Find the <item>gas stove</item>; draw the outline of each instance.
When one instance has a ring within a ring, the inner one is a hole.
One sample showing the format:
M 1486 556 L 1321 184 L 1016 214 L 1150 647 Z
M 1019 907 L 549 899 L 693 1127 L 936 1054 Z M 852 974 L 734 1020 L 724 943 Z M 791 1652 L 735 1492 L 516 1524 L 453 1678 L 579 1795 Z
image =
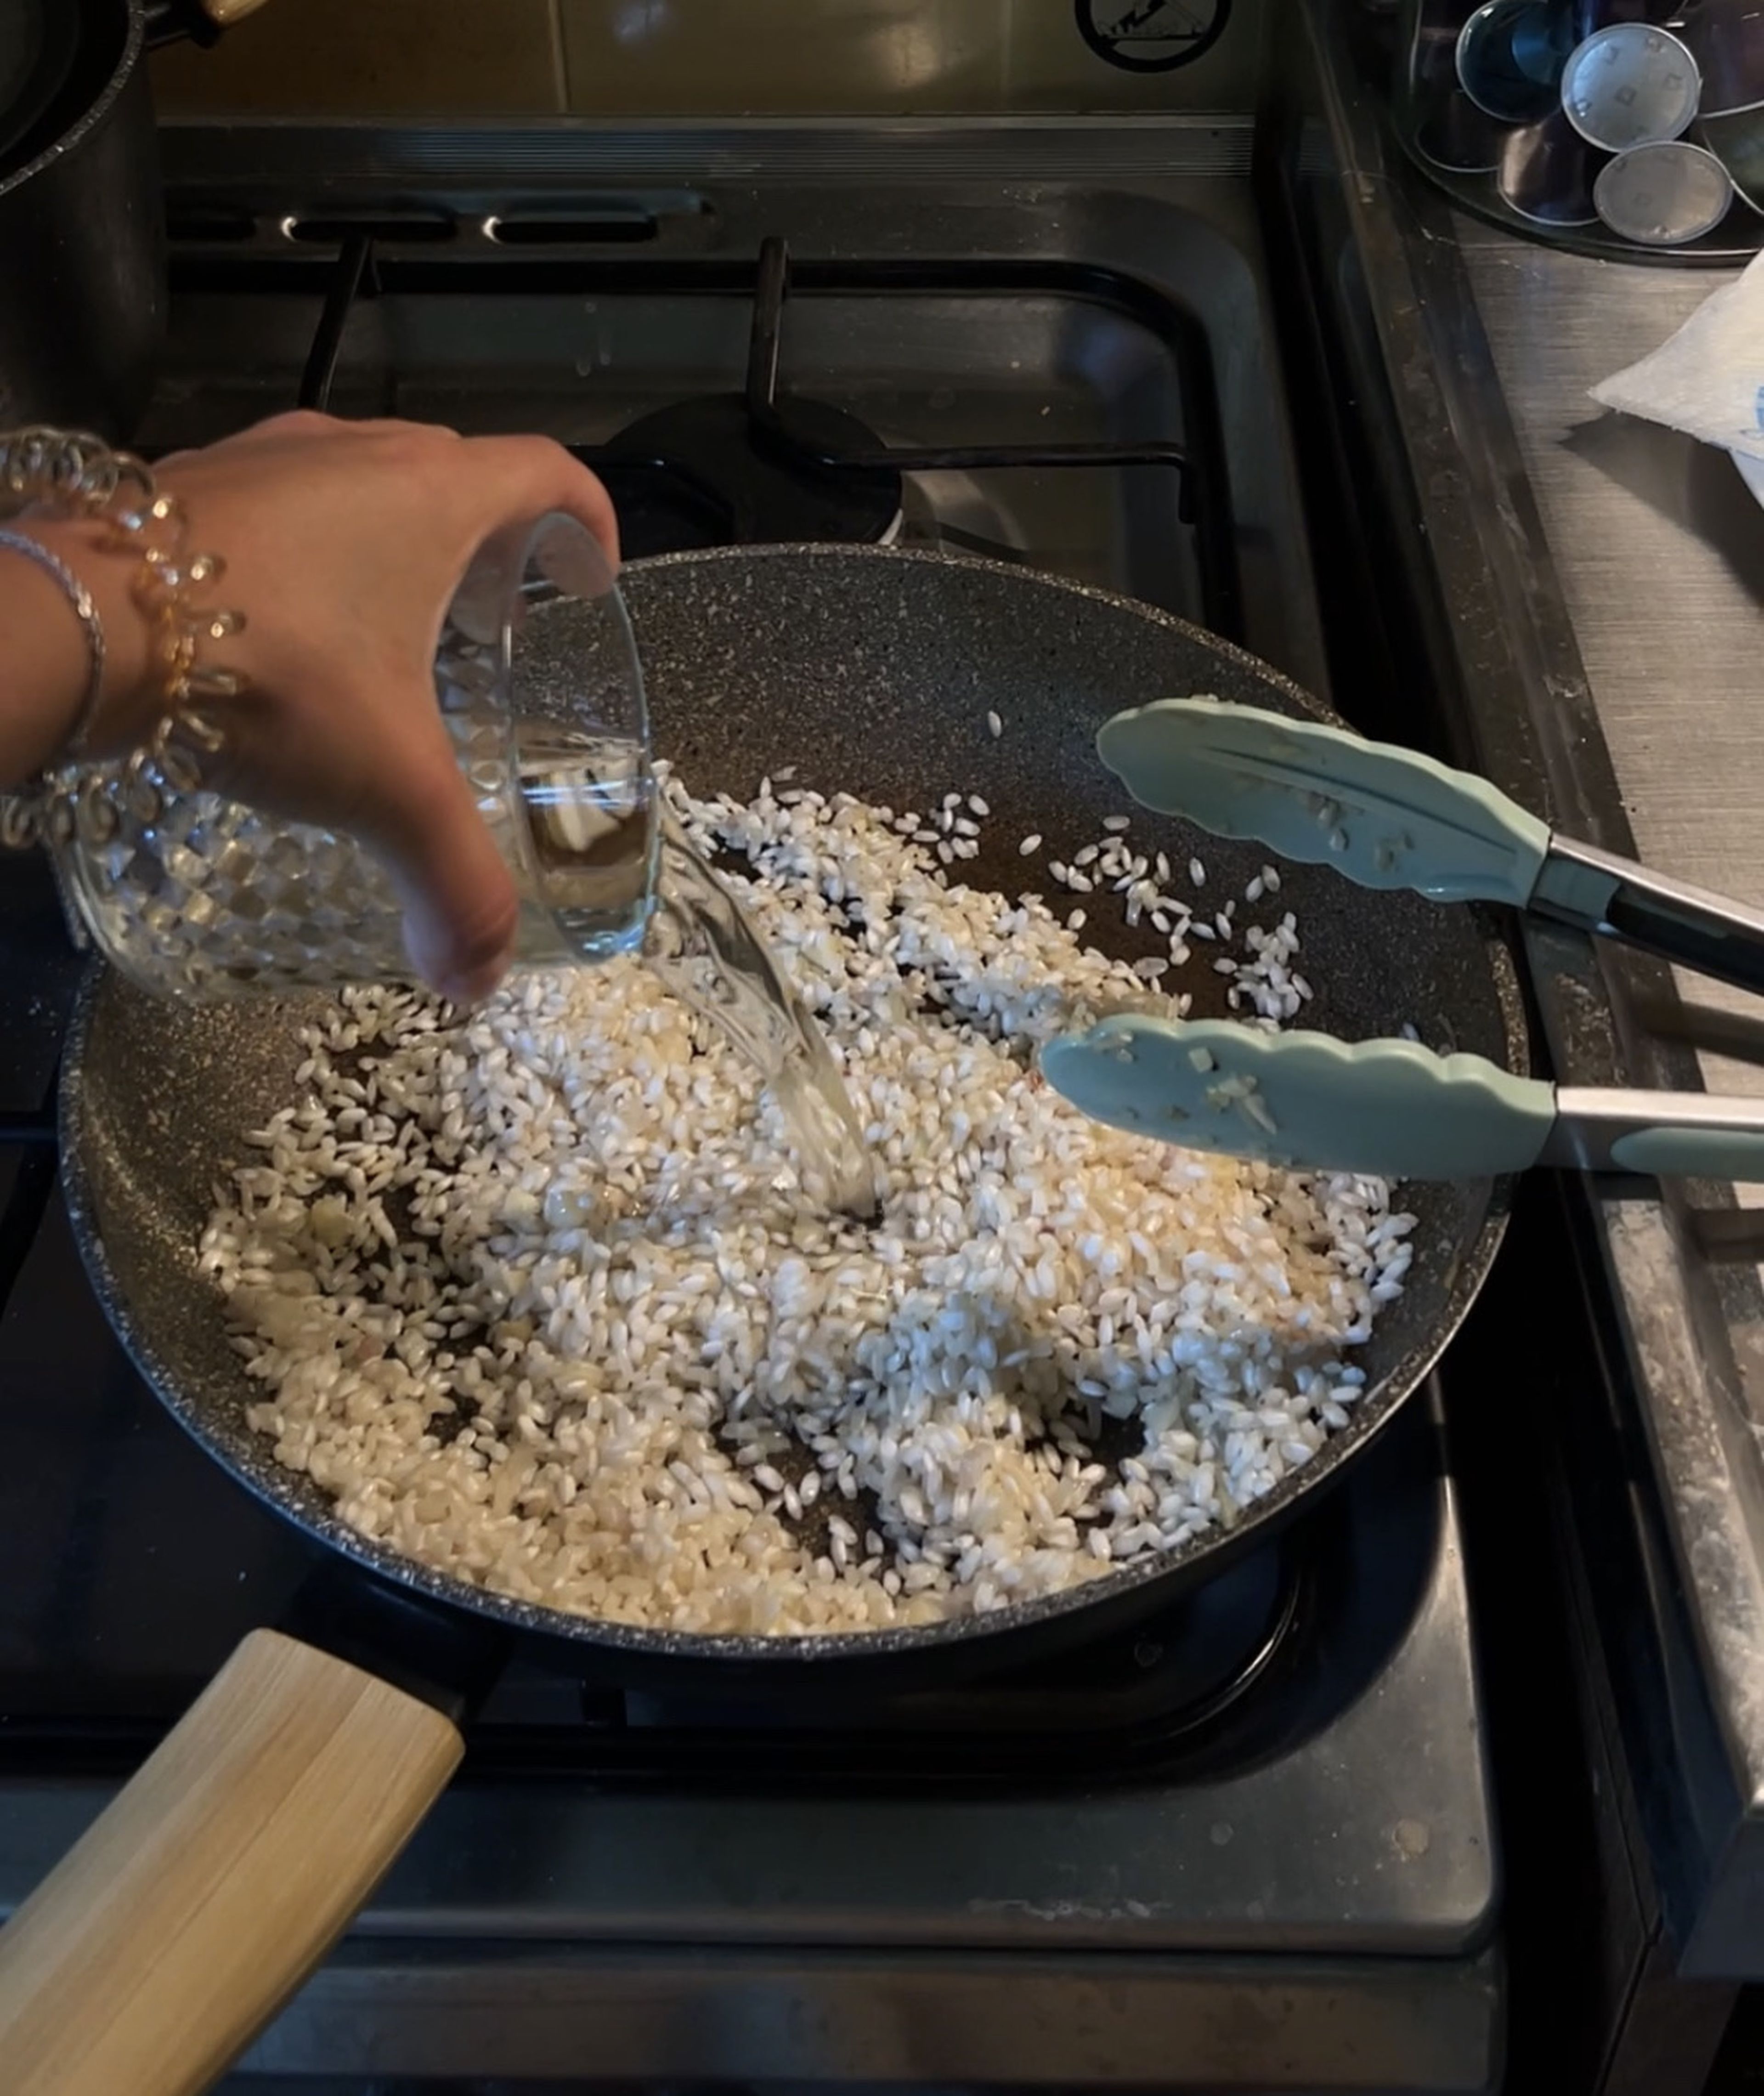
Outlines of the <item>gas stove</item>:
M 465 1771 L 343 1945 L 255 2048 L 238 2087 L 365 2090 L 390 2077 L 481 2089 L 612 2081 L 1482 2089 L 1496 2085 L 1504 2006 L 1495 1841 L 1445 1408 L 1452 1360 L 1316 1513 L 1160 1621 L 1059 1666 L 787 1717 L 660 1703 L 513 1664 L 470 1727 Z M 172 340 L 139 445 L 157 456 L 296 404 L 555 435 L 604 474 L 620 506 L 629 556 L 736 540 L 873 538 L 999 557 L 1138 596 L 1226 635 L 1327 696 L 1330 665 L 1250 171 L 1248 124 L 1181 122 L 1136 129 L 954 130 L 894 161 L 862 129 L 474 133 L 193 131 L 169 138 Z M 15 1902 L 97 1811 L 247 1629 L 281 1618 L 312 1568 L 301 1544 L 188 1444 L 140 1382 L 94 1305 L 55 1189 L 52 1074 L 77 969 L 40 868 L 0 867 L 7 1021 L 0 1048 L 0 1417 L 12 1456 L 0 1474 L 0 1908 Z

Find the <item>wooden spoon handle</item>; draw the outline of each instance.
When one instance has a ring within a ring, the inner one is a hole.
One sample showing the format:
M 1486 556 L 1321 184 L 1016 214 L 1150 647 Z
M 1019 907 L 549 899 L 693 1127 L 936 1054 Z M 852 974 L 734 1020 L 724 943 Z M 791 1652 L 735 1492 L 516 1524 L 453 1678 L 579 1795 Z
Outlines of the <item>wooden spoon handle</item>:
M 0 2077 L 8 2096 L 198 2096 L 248 2044 L 338 1937 L 446 1784 L 463 1750 L 457 1729 L 441 1713 L 369 1674 L 276 1632 L 249 1635 L 178 1726 L 0 1933 Z

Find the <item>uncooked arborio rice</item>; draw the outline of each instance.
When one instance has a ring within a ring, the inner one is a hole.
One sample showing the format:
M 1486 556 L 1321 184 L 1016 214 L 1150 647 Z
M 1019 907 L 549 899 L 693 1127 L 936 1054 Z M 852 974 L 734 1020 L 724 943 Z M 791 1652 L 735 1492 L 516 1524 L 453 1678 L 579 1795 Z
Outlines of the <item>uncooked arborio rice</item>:
M 401 989 L 352 992 L 309 1040 L 298 1102 L 277 1115 L 219 1203 L 203 1242 L 262 1399 L 249 1415 L 283 1464 L 310 1474 L 358 1531 L 480 1586 L 594 1617 L 705 1631 L 806 1632 L 929 1622 L 1062 1588 L 1233 1518 L 1347 1421 L 1364 1377 L 1345 1357 L 1402 1283 L 1409 1225 L 1373 1179 L 1305 1177 L 1134 1139 L 1083 1119 L 1035 1073 L 1033 1044 L 1121 1003 L 1180 1012 L 1186 999 L 1091 950 L 1043 903 L 972 890 L 915 835 L 938 820 L 769 786 L 753 805 L 685 803 L 696 832 L 746 853 L 753 873 L 731 876 L 825 1027 L 868 1132 L 885 1199 L 875 1228 L 806 1208 L 783 1128 L 751 1073 L 637 963 L 518 980 L 465 1024 Z M 1166 918 L 1179 971 L 1200 869 L 1177 897 L 1114 830 L 1085 862 L 1100 893 Z M 1247 939 L 1235 984 L 1266 1025 L 1296 1011 L 1292 919 L 1272 919 Z

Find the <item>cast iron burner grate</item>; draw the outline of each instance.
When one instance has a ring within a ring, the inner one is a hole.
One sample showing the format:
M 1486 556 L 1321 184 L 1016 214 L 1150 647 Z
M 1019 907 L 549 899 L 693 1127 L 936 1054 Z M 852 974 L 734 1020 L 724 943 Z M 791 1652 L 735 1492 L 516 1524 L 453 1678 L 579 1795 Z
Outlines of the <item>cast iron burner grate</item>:
M 619 512 L 627 558 L 728 544 L 814 541 L 891 543 L 902 525 L 903 478 L 912 474 L 1155 466 L 1179 474 L 1177 519 L 1196 531 L 1211 624 L 1224 633 L 1237 631 L 1230 562 L 1221 553 L 1216 493 L 1200 487 L 1205 462 L 1187 446 L 1163 440 L 906 447 L 885 444 L 852 413 L 779 389 L 784 316 L 792 282 L 788 244 L 775 236 L 762 242 L 756 260 L 747 368 L 742 394 L 690 398 L 640 417 L 606 443 L 570 448 L 605 479 Z M 348 233 L 339 249 L 299 387 L 299 405 L 324 410 L 330 402 L 348 317 L 358 299 L 382 290 L 372 230 Z M 950 539 L 969 550 L 1015 561 L 1020 552 L 955 531 Z
M 582 1725 L 555 1731 L 539 1721 L 545 1694 L 557 1690 L 525 1670 L 507 1678 L 487 1703 L 468 1741 L 474 1766 L 592 1767 L 601 1775 L 653 1778 L 710 1770 L 749 1786 L 849 1782 L 911 1790 L 994 1784 L 1041 1791 L 1079 1780 L 1127 1782 L 1155 1771 L 1192 1771 L 1261 1721 L 1255 1692 L 1290 1672 L 1317 1606 L 1316 1577 L 1303 1542 L 1268 1548 L 1240 1561 L 1158 1617 L 1054 1658 L 928 1688 L 881 1691 L 858 1685 L 814 1697 L 742 1702 L 707 1688 L 658 1699 L 640 1690 L 580 1691 Z

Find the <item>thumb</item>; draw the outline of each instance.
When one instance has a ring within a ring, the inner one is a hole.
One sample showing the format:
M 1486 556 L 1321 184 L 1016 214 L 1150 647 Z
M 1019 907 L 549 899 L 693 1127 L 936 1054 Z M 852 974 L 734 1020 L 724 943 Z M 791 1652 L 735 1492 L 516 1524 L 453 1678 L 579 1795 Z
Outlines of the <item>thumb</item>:
M 413 967 L 431 987 L 455 1004 L 471 1004 L 490 994 L 505 972 L 513 956 L 519 906 L 515 883 L 476 806 L 445 731 L 437 718 L 421 750 L 391 770 L 373 809 L 365 810 L 359 827 L 388 871 L 404 909 L 405 945 Z

